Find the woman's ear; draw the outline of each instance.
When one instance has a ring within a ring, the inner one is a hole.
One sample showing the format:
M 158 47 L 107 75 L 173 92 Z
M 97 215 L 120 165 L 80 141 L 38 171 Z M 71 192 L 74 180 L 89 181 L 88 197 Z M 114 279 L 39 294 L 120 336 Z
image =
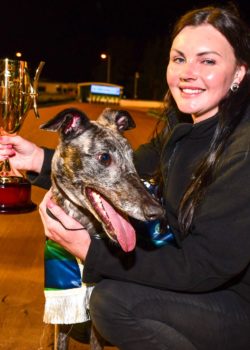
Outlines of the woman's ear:
M 234 81 L 233 83 L 237 83 L 239 85 L 243 79 L 247 71 L 247 66 L 245 65 L 241 65 L 239 66 L 238 66 L 236 71 Z

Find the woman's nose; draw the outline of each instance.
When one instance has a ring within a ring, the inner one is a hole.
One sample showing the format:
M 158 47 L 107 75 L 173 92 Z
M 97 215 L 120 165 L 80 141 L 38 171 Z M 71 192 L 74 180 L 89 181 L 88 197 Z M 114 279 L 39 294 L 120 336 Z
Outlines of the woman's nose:
M 198 75 L 198 71 L 197 66 L 195 63 L 191 62 L 186 62 L 186 63 L 182 65 L 182 68 L 180 72 L 180 80 L 185 80 L 183 81 L 192 80 L 196 80 Z

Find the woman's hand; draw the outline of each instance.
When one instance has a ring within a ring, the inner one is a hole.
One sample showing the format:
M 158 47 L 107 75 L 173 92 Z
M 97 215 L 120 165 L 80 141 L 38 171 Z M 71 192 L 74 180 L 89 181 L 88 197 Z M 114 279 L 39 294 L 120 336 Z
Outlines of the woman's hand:
M 44 153 L 43 149 L 39 147 L 35 144 L 17 135 L 11 135 L 7 134 L 9 135 L 4 135 L 0 136 L 0 161 L 3 161 L 9 158 L 10 163 L 15 169 L 20 170 L 28 170 L 40 173 L 43 162 L 44 157 Z
M 75 256 L 83 260 L 84 260 L 86 256 L 91 242 L 90 237 L 88 233 L 85 229 L 81 229 L 82 225 L 74 219 L 66 214 L 63 210 L 52 201 L 51 196 L 51 191 L 48 191 L 45 196 L 39 207 L 41 217 L 44 227 L 46 236 L 59 244 Z M 48 216 L 47 207 L 51 214 L 57 219 L 53 219 L 49 214 Z

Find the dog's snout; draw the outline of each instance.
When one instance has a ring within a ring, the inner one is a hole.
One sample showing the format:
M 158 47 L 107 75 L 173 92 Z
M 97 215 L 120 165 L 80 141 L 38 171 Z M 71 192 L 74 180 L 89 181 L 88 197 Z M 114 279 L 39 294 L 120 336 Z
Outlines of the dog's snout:
M 158 204 L 157 203 L 149 205 L 145 203 L 143 207 L 143 212 L 146 220 L 150 221 L 155 220 L 159 218 L 163 217 L 164 213 L 164 209 Z

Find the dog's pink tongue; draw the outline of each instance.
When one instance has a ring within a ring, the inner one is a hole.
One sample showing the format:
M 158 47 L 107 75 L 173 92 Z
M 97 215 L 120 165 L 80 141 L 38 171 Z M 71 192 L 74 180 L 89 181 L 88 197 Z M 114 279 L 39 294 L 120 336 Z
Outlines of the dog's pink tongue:
M 104 208 L 107 213 L 115 232 L 116 236 L 117 239 L 121 247 L 125 252 L 129 252 L 133 250 L 135 248 L 136 242 L 136 238 L 135 231 L 131 224 L 122 216 L 117 212 L 114 209 L 102 196 L 102 203 L 104 207 Z

